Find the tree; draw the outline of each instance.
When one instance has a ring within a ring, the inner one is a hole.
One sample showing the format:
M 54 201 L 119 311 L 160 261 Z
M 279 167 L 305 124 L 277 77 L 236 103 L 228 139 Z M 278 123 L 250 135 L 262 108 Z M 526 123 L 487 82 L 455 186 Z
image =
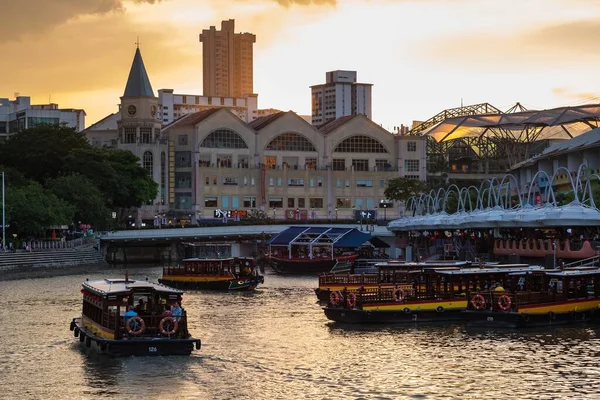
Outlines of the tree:
M 93 225 L 95 228 L 100 230 L 108 228 L 111 222 L 111 211 L 106 205 L 106 200 L 103 193 L 99 190 L 91 180 L 80 174 L 73 174 L 68 176 L 64 176 L 47 181 L 46 187 L 59 198 L 71 204 L 75 207 L 74 220 Z
M 414 179 L 403 177 L 399 177 L 388 180 L 388 184 L 384 192 L 385 197 L 390 200 L 407 202 L 411 197 L 420 195 L 427 190 L 427 186 L 424 182 Z
M 32 128 L 27 129 L 10 136 L 8 140 L 0 145 L 0 159 L 6 166 L 13 167 L 27 177 L 43 184 L 48 179 L 57 177 L 63 168 L 65 158 L 77 149 L 85 149 L 91 147 L 83 133 L 77 132 L 72 128 L 52 125 L 39 125 Z
M 15 187 L 6 192 L 7 214 L 7 223 L 11 224 L 11 229 L 21 235 L 42 236 L 49 227 L 55 225 L 67 225 L 72 223 L 75 211 L 75 207 L 46 190 L 38 182 L 33 182 L 28 185 L 23 187 Z
M 89 148 L 76 150 L 66 158 L 63 172 L 67 174 L 80 173 L 93 182 L 104 195 L 107 206 L 112 209 L 118 208 L 127 210 L 133 207 L 138 207 L 151 201 L 155 198 L 158 192 L 158 186 L 146 170 L 139 163 L 139 158 L 128 151 L 112 148 L 105 147 L 101 148 Z

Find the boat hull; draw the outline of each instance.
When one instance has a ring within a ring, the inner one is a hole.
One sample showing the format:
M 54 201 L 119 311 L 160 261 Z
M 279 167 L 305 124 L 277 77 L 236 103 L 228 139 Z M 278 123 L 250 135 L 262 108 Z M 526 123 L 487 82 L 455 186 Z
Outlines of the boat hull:
M 264 277 L 260 276 L 254 276 L 250 278 L 245 277 L 236 279 L 206 280 L 197 280 L 192 277 L 180 276 L 166 276 L 160 279 L 159 278 L 159 283 L 172 287 L 180 289 L 203 290 L 232 291 L 247 291 L 254 290 L 260 283 L 264 283 Z
M 117 340 L 107 339 L 97 335 L 85 328 L 82 324 L 80 318 L 74 318 L 71 323 L 70 328 L 74 333 L 74 336 L 79 338 L 80 346 L 95 352 L 108 355 L 113 357 L 136 356 L 151 356 L 190 355 L 195 347 L 198 351 L 201 347 L 201 339 L 188 338 L 184 339 L 172 338 L 154 338 L 146 337 Z
M 306 274 L 311 274 L 329 272 L 335 266 L 340 263 L 348 263 L 350 266 L 357 257 L 355 254 L 354 256 L 341 257 L 334 259 L 288 259 L 273 257 L 268 257 L 268 262 L 272 269 L 281 274 L 295 274 L 299 275 Z
M 446 322 L 453 322 L 461 320 L 461 310 L 446 310 L 442 313 L 435 310 L 415 310 L 407 312 L 403 310 L 369 310 L 349 309 L 326 307 L 324 309 L 326 317 L 330 320 L 337 322 L 362 324 L 395 323 L 423 323 Z
M 486 311 L 465 310 L 462 314 L 463 319 L 468 327 L 510 328 L 527 328 L 575 324 L 591 321 L 593 314 L 597 311 L 591 310 L 562 312 L 534 313 Z

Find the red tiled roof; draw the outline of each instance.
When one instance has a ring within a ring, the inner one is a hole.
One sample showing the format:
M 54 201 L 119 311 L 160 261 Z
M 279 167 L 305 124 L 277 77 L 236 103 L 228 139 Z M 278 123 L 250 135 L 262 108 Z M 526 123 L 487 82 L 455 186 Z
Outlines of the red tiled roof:
M 222 108 L 216 107 L 205 110 L 185 115 L 163 128 L 163 130 L 171 129 L 175 127 L 194 126 L 205 119 L 209 117 L 217 112 Z
M 274 114 L 269 115 L 261 117 L 260 117 L 249 123 L 250 127 L 256 130 L 260 130 L 264 128 L 285 114 L 285 111 L 281 111 Z

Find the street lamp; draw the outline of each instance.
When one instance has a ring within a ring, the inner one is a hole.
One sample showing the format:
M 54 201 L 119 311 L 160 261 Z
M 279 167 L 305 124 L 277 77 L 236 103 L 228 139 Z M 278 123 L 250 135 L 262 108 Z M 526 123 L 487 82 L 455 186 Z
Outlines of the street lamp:
M 2 222 L 2 241 L 3 249 L 6 250 L 5 227 L 6 229 L 5 212 L 5 173 L 6 172 L 2 171 Z
M 338 218 L 338 209 L 336 206 L 335 211 L 335 217 L 337 221 Z
M 384 221 L 387 221 L 387 214 L 386 214 L 388 203 L 389 202 L 385 201 L 383 200 L 384 199 L 380 200 L 380 208 L 383 208 L 384 210 Z

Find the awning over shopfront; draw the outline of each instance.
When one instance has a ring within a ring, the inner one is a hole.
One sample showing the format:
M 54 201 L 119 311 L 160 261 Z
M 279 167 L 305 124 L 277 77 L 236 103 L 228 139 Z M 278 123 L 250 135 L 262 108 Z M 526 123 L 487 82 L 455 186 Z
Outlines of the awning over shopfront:
M 272 238 L 269 242 L 270 246 L 308 245 L 317 246 L 331 246 L 335 248 L 344 248 L 359 247 L 367 243 L 369 243 L 377 248 L 390 247 L 385 242 L 367 233 L 362 232 L 353 227 L 343 228 L 338 227 L 302 226 L 292 226 Z

